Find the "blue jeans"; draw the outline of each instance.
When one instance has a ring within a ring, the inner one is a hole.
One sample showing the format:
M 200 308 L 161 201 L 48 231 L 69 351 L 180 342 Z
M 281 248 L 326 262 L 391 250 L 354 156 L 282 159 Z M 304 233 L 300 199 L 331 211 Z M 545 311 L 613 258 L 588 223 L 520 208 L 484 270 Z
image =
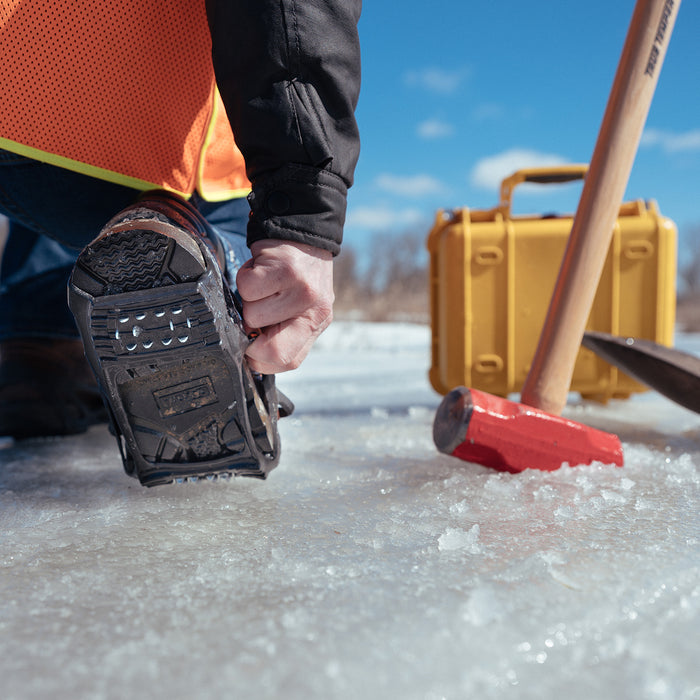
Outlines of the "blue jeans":
M 0 150 L 0 212 L 10 220 L 9 232 L 0 267 L 0 340 L 21 337 L 76 338 L 78 332 L 66 301 L 68 279 L 80 251 L 93 240 L 107 221 L 124 208 L 133 203 L 140 194 L 137 190 L 96 179 Z M 246 227 L 250 210 L 246 198 L 241 198 L 218 202 L 206 202 L 195 193 L 190 201 L 203 215 L 214 229 L 227 251 L 228 278 L 235 281 L 235 272 L 250 255 L 246 242 Z

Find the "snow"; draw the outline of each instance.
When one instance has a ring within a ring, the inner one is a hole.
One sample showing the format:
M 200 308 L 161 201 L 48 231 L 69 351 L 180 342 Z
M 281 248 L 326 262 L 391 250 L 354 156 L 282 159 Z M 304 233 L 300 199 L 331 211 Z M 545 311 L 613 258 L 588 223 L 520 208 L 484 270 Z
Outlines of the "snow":
M 0 683 L 3 698 L 213 698 L 371 699 L 629 698 L 700 698 L 700 671 L 698 665 L 700 417 L 651 392 L 604 406 L 571 402 L 566 415 L 596 427 L 618 432 L 624 443 L 626 463 L 622 469 L 601 465 L 507 475 L 438 454 L 432 443 L 432 418 L 441 398 L 428 386 L 429 328 L 419 325 L 335 323 L 321 338 L 301 369 L 277 380 L 298 407 L 294 416 L 282 420 L 283 458 L 266 482 L 247 480 L 145 489 L 123 473 L 114 441 L 103 427 L 73 438 L 9 445 L 0 451 Z M 700 351 L 699 336 L 679 336 L 677 344 Z

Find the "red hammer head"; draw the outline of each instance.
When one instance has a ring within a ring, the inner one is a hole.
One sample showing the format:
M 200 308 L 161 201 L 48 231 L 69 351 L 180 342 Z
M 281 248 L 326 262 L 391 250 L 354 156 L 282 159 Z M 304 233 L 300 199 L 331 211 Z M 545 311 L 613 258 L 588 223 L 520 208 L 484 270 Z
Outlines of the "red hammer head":
M 433 428 L 434 442 L 440 452 L 498 470 L 516 473 L 528 468 L 552 471 L 567 463 L 572 466 L 591 463 L 595 461 L 623 466 L 622 446 L 617 436 L 581 424 L 531 407 L 464 387 L 458 387 L 445 396 L 437 411 Z

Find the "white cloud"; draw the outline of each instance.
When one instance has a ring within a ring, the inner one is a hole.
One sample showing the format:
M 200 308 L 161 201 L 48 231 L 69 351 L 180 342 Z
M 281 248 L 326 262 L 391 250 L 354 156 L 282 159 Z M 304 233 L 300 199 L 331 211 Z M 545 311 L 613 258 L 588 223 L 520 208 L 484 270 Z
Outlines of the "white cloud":
M 514 148 L 498 154 L 484 158 L 478 162 L 472 170 L 470 176 L 470 180 L 473 185 L 480 188 L 492 190 L 498 190 L 503 179 L 520 169 L 531 167 L 538 167 L 555 166 L 569 163 L 570 161 L 557 154 L 549 154 L 527 149 Z
M 346 219 L 346 227 L 368 229 L 374 231 L 383 231 L 407 227 L 425 221 L 425 213 L 413 208 L 395 208 L 385 205 L 377 206 L 366 206 L 350 207 Z
M 419 124 L 417 128 L 417 132 L 420 137 L 427 140 L 434 140 L 448 137 L 454 135 L 455 129 L 453 125 L 438 119 L 429 119 Z
M 672 153 L 694 151 L 700 150 L 700 129 L 691 130 L 683 133 L 675 133 L 665 130 L 649 128 L 644 131 L 641 141 L 641 146 L 658 146 L 668 153 Z
M 426 68 L 421 70 L 411 71 L 405 74 L 404 78 L 407 85 L 414 87 L 419 87 L 435 93 L 448 94 L 455 93 L 462 83 L 468 76 L 469 71 L 465 69 L 450 71 L 438 68 Z
M 426 174 L 420 174 L 409 176 L 396 175 L 385 173 L 377 176 L 375 183 L 379 189 L 392 194 L 405 197 L 418 197 L 424 195 L 439 193 L 446 190 L 445 185 L 437 179 L 430 175 Z
M 480 122 L 497 120 L 503 117 L 505 112 L 502 105 L 495 103 L 482 103 L 474 108 L 472 115 L 475 120 Z

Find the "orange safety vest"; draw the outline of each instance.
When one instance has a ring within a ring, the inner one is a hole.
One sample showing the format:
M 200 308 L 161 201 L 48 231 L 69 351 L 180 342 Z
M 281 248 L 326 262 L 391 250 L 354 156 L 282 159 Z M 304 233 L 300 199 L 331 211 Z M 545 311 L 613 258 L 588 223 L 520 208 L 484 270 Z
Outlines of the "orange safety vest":
M 164 188 L 189 197 L 195 189 L 207 200 L 221 200 L 247 194 L 250 189 L 243 158 L 234 141 L 216 85 L 211 59 L 211 45 L 204 0 L 44 0 L 35 3 L 24 0 L 0 0 L 0 148 L 51 164 L 138 189 Z

